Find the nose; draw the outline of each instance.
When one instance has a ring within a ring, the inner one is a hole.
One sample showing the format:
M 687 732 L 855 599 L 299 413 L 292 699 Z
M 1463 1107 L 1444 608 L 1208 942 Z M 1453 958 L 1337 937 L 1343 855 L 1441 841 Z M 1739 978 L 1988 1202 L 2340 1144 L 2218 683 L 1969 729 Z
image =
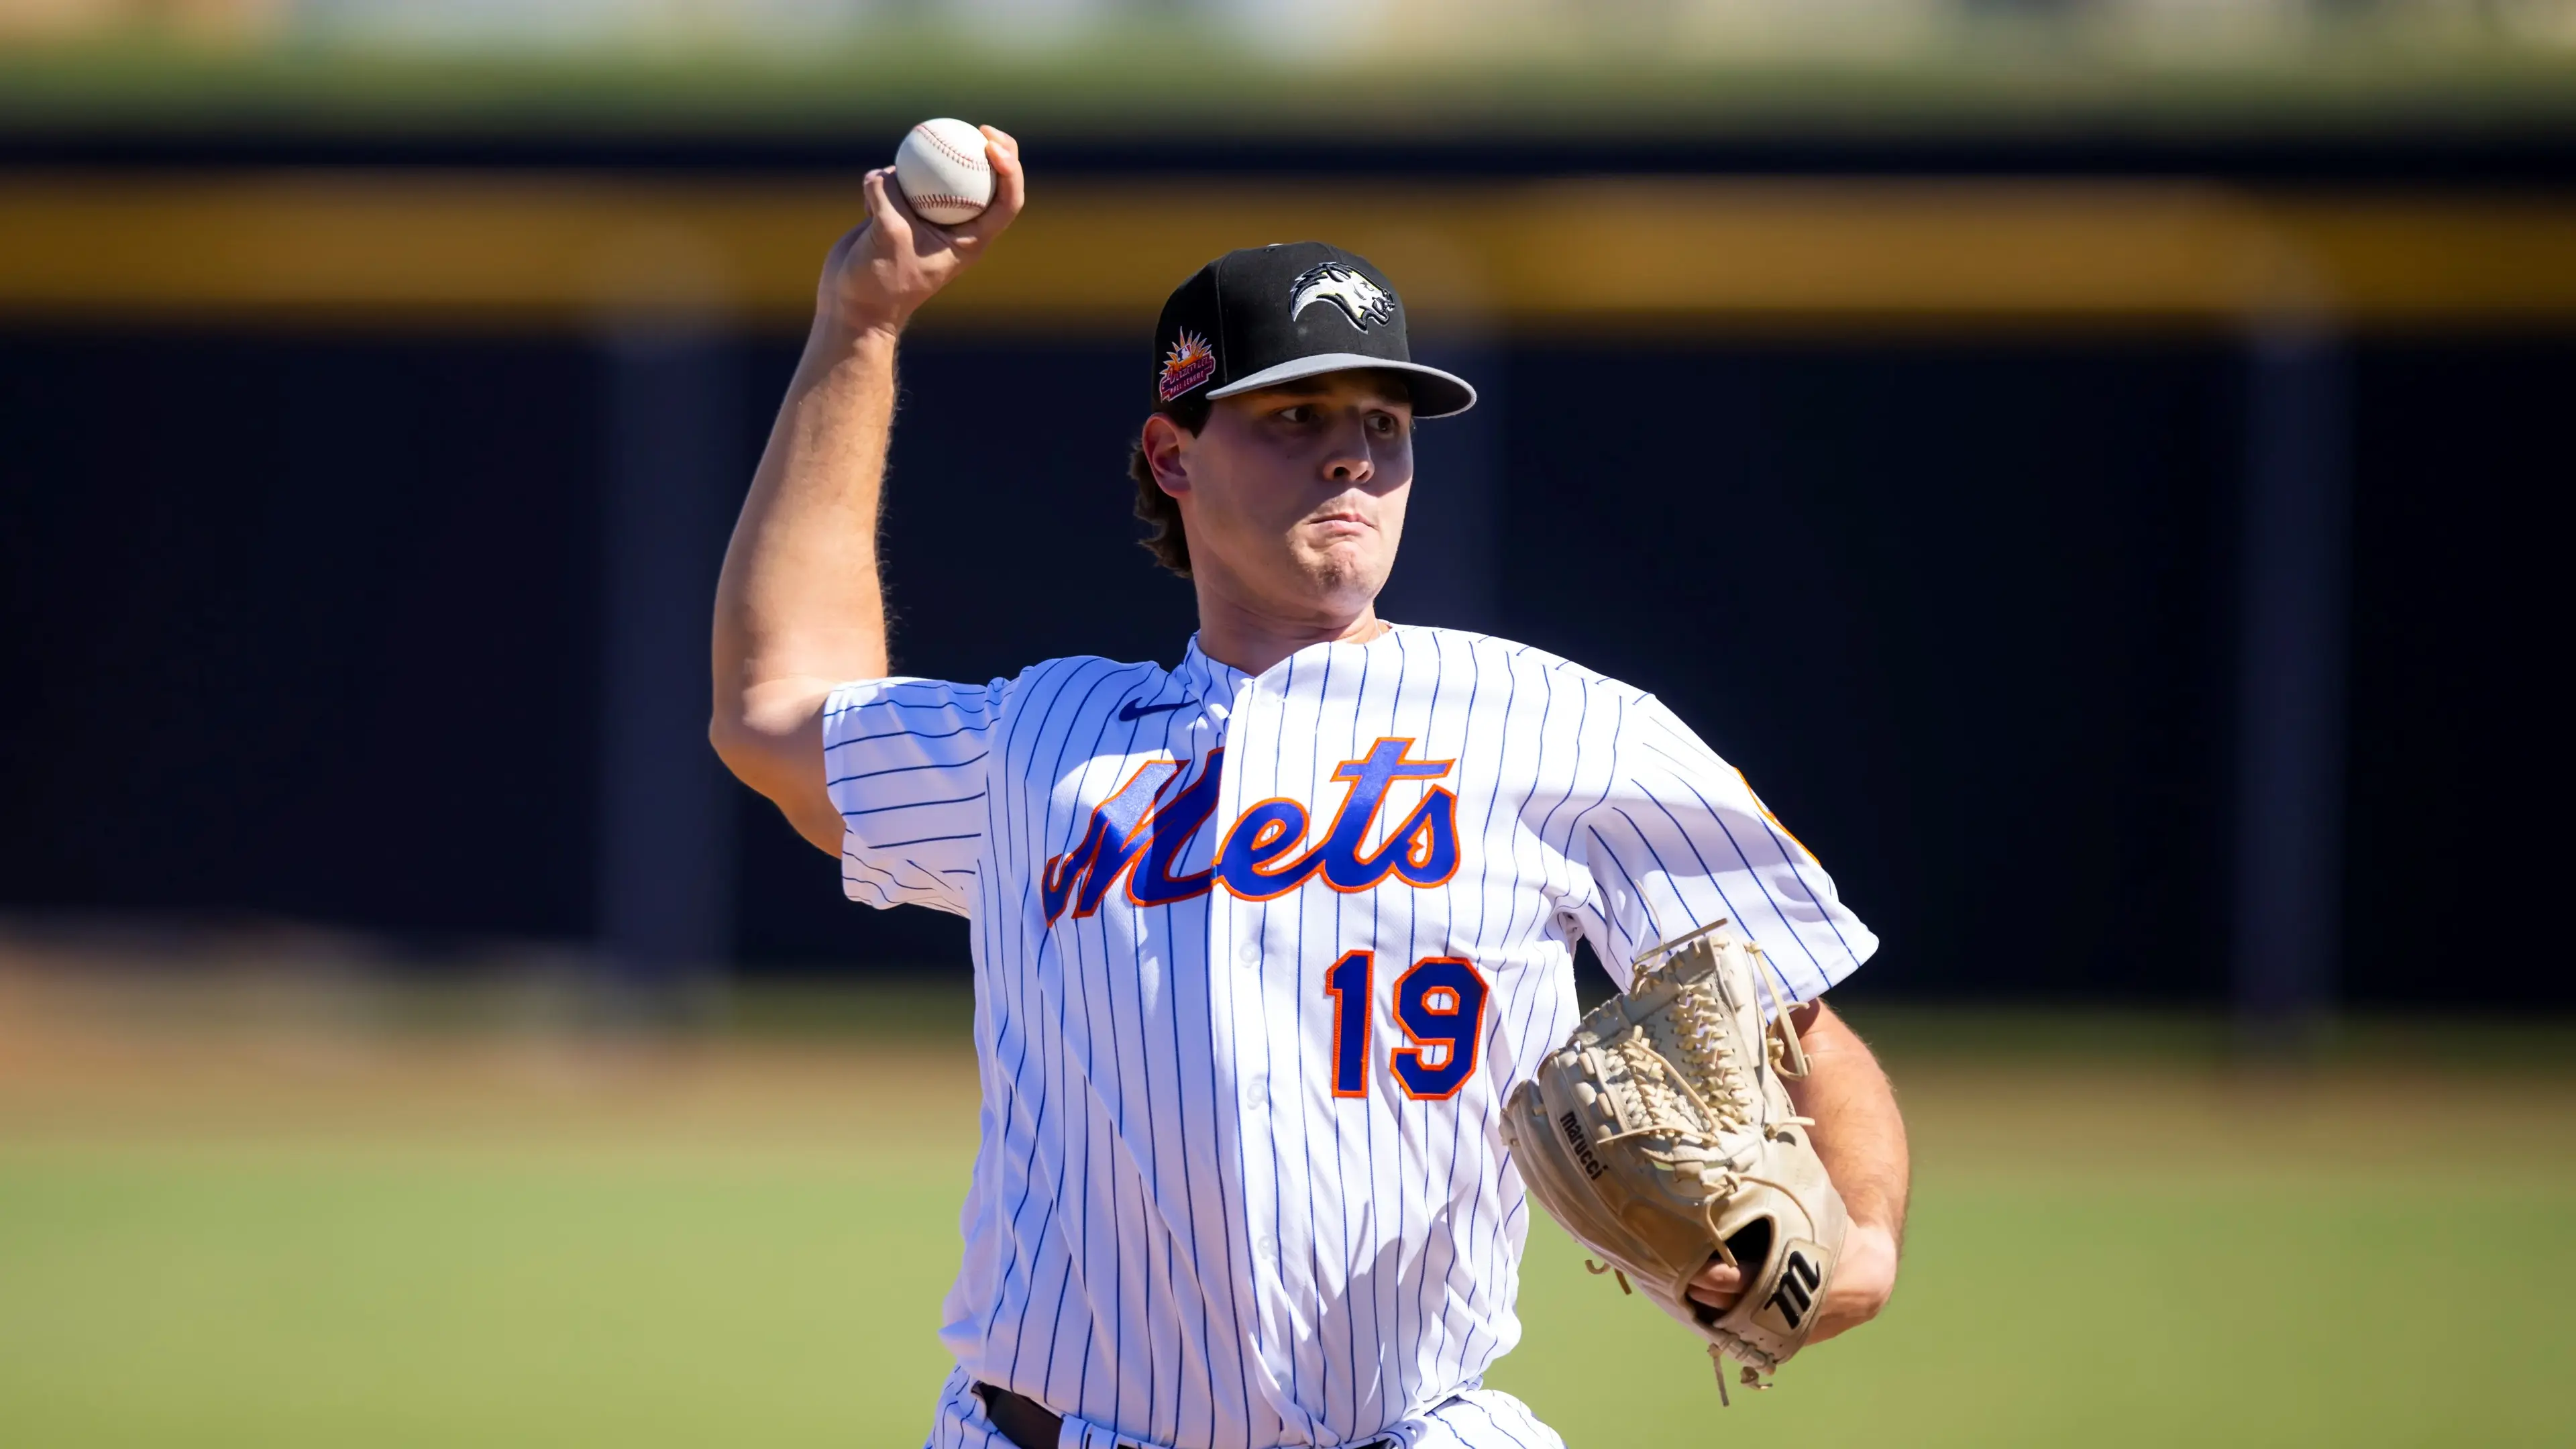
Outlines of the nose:
M 1328 482 L 1345 485 L 1366 484 L 1375 475 L 1374 459 L 1364 416 L 1352 412 L 1342 417 L 1333 432 L 1321 471 Z

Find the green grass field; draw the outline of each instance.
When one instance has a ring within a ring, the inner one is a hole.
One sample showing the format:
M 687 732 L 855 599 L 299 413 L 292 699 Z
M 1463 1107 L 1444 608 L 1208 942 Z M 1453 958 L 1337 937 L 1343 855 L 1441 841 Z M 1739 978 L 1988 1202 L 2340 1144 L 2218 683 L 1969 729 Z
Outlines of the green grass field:
M 0 1031 L 0 1441 L 12 1445 L 917 1444 L 946 1364 L 932 1336 L 973 1134 L 972 1069 L 957 1051 L 898 1047 L 867 1031 L 630 1042 L 536 1033 L 29 1028 Z M 1798 1361 L 1774 1390 L 1721 1411 L 1696 1341 L 1580 1266 L 1580 1253 L 1543 1221 L 1533 1240 L 1522 1307 L 1529 1337 L 1492 1375 L 1584 1445 L 1698 1442 L 1929 1444 L 2570 1444 L 2576 1431 L 2564 1373 L 2576 1359 L 2576 1077 L 2546 1030 L 2483 1066 L 2396 1034 L 2303 1074 L 2235 1075 L 2190 1045 L 2115 1022 L 1921 1016 L 1877 1023 L 1905 1093 L 1921 1167 L 1901 1295 L 1883 1321 Z

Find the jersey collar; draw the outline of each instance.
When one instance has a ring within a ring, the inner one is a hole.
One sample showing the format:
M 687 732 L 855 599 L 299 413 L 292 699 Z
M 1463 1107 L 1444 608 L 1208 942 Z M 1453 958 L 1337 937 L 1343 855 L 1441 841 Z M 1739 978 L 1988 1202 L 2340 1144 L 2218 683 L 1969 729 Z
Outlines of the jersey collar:
M 1202 651 L 1198 635 L 1194 632 L 1190 638 L 1182 660 L 1172 676 L 1188 694 L 1197 699 L 1228 699 L 1249 676 L 1245 672 L 1211 658 Z
M 1172 678 L 1193 697 L 1204 700 L 1228 698 L 1254 676 L 1207 656 L 1201 648 L 1198 634 L 1194 632 L 1190 638 L 1182 661 L 1172 672 Z M 1404 631 L 1405 626 L 1390 623 L 1385 631 L 1365 644 L 1321 643 L 1310 645 L 1289 657 L 1295 659 L 1339 649 L 1366 650 L 1380 648 Z M 1284 661 L 1273 667 L 1274 672 L 1289 663 Z

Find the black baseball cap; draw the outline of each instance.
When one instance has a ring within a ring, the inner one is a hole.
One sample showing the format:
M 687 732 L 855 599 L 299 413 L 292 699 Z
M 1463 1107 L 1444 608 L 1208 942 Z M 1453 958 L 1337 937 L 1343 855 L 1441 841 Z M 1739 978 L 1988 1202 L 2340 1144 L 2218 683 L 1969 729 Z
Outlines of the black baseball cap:
M 1404 373 L 1418 418 L 1442 417 L 1466 411 L 1477 400 L 1473 386 L 1451 374 L 1410 360 L 1403 306 L 1391 283 L 1373 265 L 1353 253 L 1319 242 L 1297 242 L 1231 251 L 1206 265 L 1168 298 L 1156 328 L 1154 408 L 1162 411 L 1194 395 L 1213 400 L 1326 373 L 1355 369 L 1380 369 Z

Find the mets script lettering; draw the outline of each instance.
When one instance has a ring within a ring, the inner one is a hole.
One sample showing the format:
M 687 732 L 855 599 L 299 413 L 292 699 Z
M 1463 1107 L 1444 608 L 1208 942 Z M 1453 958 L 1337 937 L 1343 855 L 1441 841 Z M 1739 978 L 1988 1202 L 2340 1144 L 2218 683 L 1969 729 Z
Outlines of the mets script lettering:
M 1388 793 L 1396 781 L 1445 779 L 1455 762 L 1410 759 L 1411 738 L 1382 738 L 1361 758 L 1340 762 L 1330 778 L 1345 784 L 1343 799 L 1321 839 L 1307 848 L 1308 814 L 1304 805 L 1288 799 L 1269 799 L 1247 807 L 1226 831 L 1207 870 L 1175 874 L 1181 852 L 1214 813 L 1224 749 L 1212 749 L 1195 777 L 1184 782 L 1178 761 L 1149 761 L 1093 812 L 1075 849 L 1047 860 L 1040 883 L 1050 925 L 1070 908 L 1075 917 L 1091 916 L 1123 878 L 1129 901 L 1145 907 L 1192 899 L 1220 886 L 1240 899 L 1265 900 L 1284 895 L 1319 877 L 1331 888 L 1344 893 L 1370 890 L 1391 877 L 1420 889 L 1444 884 L 1458 867 L 1455 793 L 1435 785 L 1372 853 L 1362 851 Z

